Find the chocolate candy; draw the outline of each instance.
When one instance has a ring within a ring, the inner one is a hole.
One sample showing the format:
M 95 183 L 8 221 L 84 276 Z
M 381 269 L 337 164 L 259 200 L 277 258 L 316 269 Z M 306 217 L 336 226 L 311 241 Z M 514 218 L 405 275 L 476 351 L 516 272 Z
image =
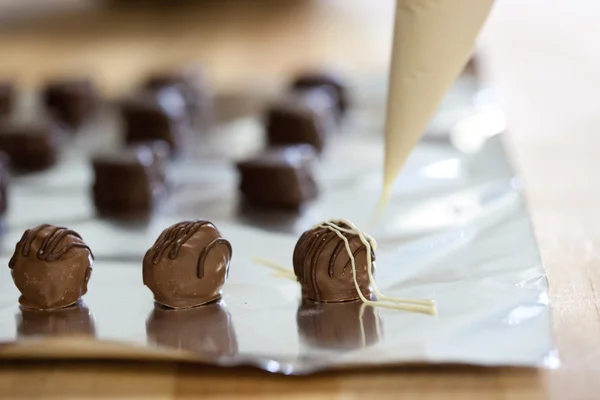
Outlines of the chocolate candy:
M 19 171 L 38 171 L 48 168 L 57 162 L 61 136 L 64 132 L 56 125 L 48 121 L 43 121 L 39 122 L 27 123 L 7 122 L 0 124 L 0 150 L 5 152 L 9 156 L 11 167 Z
M 125 140 L 128 144 L 153 140 L 162 140 L 170 146 L 172 154 L 179 153 L 184 145 L 185 129 L 189 127 L 184 100 L 179 92 L 171 87 L 159 91 L 151 92 L 147 91 L 138 93 L 121 102 L 121 115 L 123 120 Z
M 4 215 L 8 207 L 8 195 L 7 191 L 9 183 L 9 175 L 8 171 L 9 163 L 9 158 L 7 154 L 0 151 L 0 216 Z
M 144 217 L 151 213 L 160 199 L 165 193 L 165 180 L 164 161 L 157 158 L 152 148 L 146 145 L 139 144 L 114 153 L 99 154 L 93 157 L 92 162 L 95 177 L 92 189 L 92 194 L 95 206 L 99 215 L 117 218 L 133 218 Z
M 369 256 L 373 262 L 376 257 L 372 249 L 369 253 L 357 233 L 340 232 L 348 241 L 350 252 L 346 248 L 345 242 L 338 236 L 339 229 L 329 229 L 329 224 L 325 223 L 304 232 L 296 244 L 293 255 L 293 265 L 295 274 L 301 285 L 303 298 L 307 298 L 318 302 L 341 302 L 359 299 L 357 285 L 365 298 L 369 298 L 371 294 L 371 283 L 368 272 Z M 338 222 L 337 226 L 352 232 L 351 227 L 343 222 Z M 353 259 L 355 267 L 353 272 L 352 261 Z M 372 268 L 374 272 L 374 262 Z
M 330 72 L 313 72 L 300 75 L 294 79 L 291 85 L 292 90 L 303 90 L 321 87 L 323 87 L 331 89 L 330 93 L 340 115 L 345 114 L 351 102 L 349 97 L 347 86 L 341 78 Z
M 98 93 L 91 80 L 84 78 L 66 78 L 49 82 L 42 91 L 42 98 L 45 105 L 50 114 L 60 121 L 70 127 L 75 128 L 84 123 L 93 113 L 97 107 L 98 101 Z
M 13 109 L 14 101 L 14 90 L 13 86 L 10 82 L 6 81 L 0 81 L 0 118 L 7 117 L 10 115 Z
M 177 223 L 164 230 L 154 244 L 147 252 L 143 261 L 143 282 L 153 293 L 156 302 L 170 308 L 178 309 L 199 306 L 219 299 L 227 275 L 232 254 L 231 245 L 211 222 L 202 220 L 194 220 Z
M 364 305 L 361 301 L 355 301 L 340 303 L 317 303 L 303 298 L 297 312 L 297 323 L 301 344 L 320 349 L 343 350 L 347 351 L 367 347 L 378 342 L 382 334 L 383 328 L 376 308 Z
M 16 247 L 15 251 L 9 262 L 14 282 L 21 293 L 19 301 L 22 306 L 29 308 L 41 310 L 49 310 L 62 308 L 76 303 L 87 291 L 87 286 L 92 272 L 93 254 L 79 234 L 67 228 L 45 224 L 26 230 Z
M 202 357 L 212 358 L 231 357 L 238 353 L 238 346 L 235 332 L 229 312 L 218 301 L 204 306 L 181 310 L 172 310 L 157 304 L 146 323 L 147 338 L 151 341 L 159 345 L 179 350 L 190 351 Z
M 184 99 L 188 115 L 193 127 L 200 129 L 206 129 L 210 127 L 212 118 L 212 101 L 210 91 L 206 83 L 201 70 L 197 69 L 187 69 L 177 71 L 158 73 L 151 76 L 145 82 L 144 87 L 151 90 L 161 90 L 167 88 L 175 88 L 181 93 Z
M 239 188 L 245 199 L 250 205 L 267 208 L 276 208 L 297 210 L 307 202 L 316 198 L 318 191 L 313 175 L 313 165 L 316 159 L 315 151 L 310 145 L 298 145 L 294 146 L 285 146 L 269 148 L 262 153 L 253 158 L 236 163 L 240 176 Z
M 71 306 L 50 312 L 21 308 L 20 317 L 17 318 L 17 333 L 19 337 L 46 335 L 72 335 L 95 336 L 95 327 L 94 320 L 88 308 L 83 304 L 79 303 Z
M 308 144 L 313 146 L 317 152 L 321 152 L 325 144 L 327 134 L 330 127 L 328 117 L 317 110 L 304 100 L 295 96 L 287 96 L 271 106 L 267 111 L 265 122 L 269 146 L 300 144 Z

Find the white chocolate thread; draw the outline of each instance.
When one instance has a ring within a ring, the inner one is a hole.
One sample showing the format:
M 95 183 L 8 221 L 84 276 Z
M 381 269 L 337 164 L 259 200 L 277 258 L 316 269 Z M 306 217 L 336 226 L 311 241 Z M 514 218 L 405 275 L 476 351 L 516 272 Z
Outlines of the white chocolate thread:
M 376 286 L 372 272 L 372 255 L 377 245 L 376 241 L 371 237 L 358 229 L 352 222 L 345 220 L 331 220 L 316 225 L 312 228 L 325 228 L 331 230 L 343 241 L 352 266 L 353 278 L 354 284 L 360 298 L 365 304 L 378 307 L 407 311 L 418 312 L 432 315 L 436 315 L 436 308 L 434 300 L 418 299 L 396 298 L 386 296 L 381 293 Z M 367 270 L 370 284 L 378 298 L 376 301 L 368 300 L 361 291 L 357 281 L 356 264 L 348 239 L 342 233 L 347 233 L 358 236 L 358 237 L 366 249 L 367 265 Z M 338 225 L 345 225 L 351 228 L 344 228 Z

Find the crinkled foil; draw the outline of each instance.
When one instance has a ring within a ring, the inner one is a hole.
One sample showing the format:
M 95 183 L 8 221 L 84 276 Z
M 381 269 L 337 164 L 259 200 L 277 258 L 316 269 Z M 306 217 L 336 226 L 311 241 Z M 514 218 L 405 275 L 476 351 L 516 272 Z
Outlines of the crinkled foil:
M 13 178 L 0 259 L 0 355 L 19 353 L 5 351 L 16 343 L 23 349 L 52 337 L 78 338 L 76 353 L 84 357 L 103 342 L 128 344 L 140 351 L 168 356 L 185 353 L 186 359 L 223 366 L 252 365 L 269 371 L 288 374 L 303 374 L 326 369 L 410 363 L 458 363 L 491 366 L 555 366 L 558 360 L 552 347 L 547 282 L 534 240 L 519 181 L 510 168 L 501 140 L 482 119 L 460 136 L 483 142 L 480 151 L 465 155 L 451 145 L 452 126 L 479 111 L 470 82 L 459 82 L 445 101 L 422 143 L 416 148 L 397 183 L 388 211 L 376 226 L 371 217 L 379 195 L 383 157 L 382 134 L 384 83 L 377 81 L 355 92 L 358 107 L 333 137 L 316 170 L 322 195 L 299 214 L 257 211 L 246 207 L 238 200 L 236 171 L 230 161 L 262 146 L 262 130 L 259 119 L 249 115 L 218 125 L 213 133 L 200 136 L 196 143 L 198 156 L 177 161 L 170 167 L 171 195 L 150 220 L 133 223 L 117 223 L 96 218 L 89 194 L 91 175 L 89 152 L 118 144 L 118 122 L 111 111 L 104 112 L 99 122 L 87 128 L 67 147 L 62 163 L 48 172 Z M 376 280 L 381 291 L 390 296 L 436 299 L 439 313 L 435 317 L 364 306 L 360 303 L 318 304 L 301 300 L 298 283 L 272 275 L 272 271 L 252 261 L 255 256 L 265 258 L 291 269 L 292 252 L 300 233 L 317 222 L 332 218 L 348 218 L 378 240 Z M 175 222 L 193 218 L 211 219 L 234 247 L 230 274 L 219 303 L 193 309 L 172 312 L 155 306 L 150 291 L 142 285 L 141 258 L 163 229 Z M 55 313 L 21 310 L 7 263 L 23 231 L 41 222 L 68 226 L 81 234 L 96 256 L 88 293 L 79 305 Z M 39 357 L 53 356 L 46 350 Z

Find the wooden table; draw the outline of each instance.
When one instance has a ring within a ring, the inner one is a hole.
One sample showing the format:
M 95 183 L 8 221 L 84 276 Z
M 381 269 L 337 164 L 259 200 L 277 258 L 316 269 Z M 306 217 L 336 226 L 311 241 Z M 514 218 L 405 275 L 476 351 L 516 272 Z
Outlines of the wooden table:
M 362 371 L 295 378 L 268 375 L 250 370 L 226 371 L 182 364 L 158 364 L 111 362 L 30 362 L 0 364 L 0 398 L 70 398 L 77 399 L 110 397 L 183 399 L 197 395 L 206 398 L 271 398 L 364 398 L 525 399 L 549 398 L 568 399 L 598 398 L 600 390 L 600 315 L 596 290 L 600 283 L 600 209 L 598 205 L 600 160 L 600 56 L 597 43 L 600 33 L 600 7 L 592 0 L 572 0 L 567 3 L 556 0 L 499 0 L 481 43 L 489 75 L 504 97 L 511 127 L 508 139 L 516 165 L 523 176 L 538 241 L 550 281 L 556 343 L 563 363 L 557 370 L 480 369 L 451 367 Z M 341 60 L 361 73 L 379 72 L 386 66 L 390 42 L 392 1 L 353 0 L 221 2 L 200 11 L 158 13 L 135 11 L 119 13 L 112 11 L 68 17 L 9 30 L 0 33 L 0 75 L 10 73 L 25 85 L 35 85 L 46 76 L 83 68 L 99 77 L 107 93 L 116 93 L 131 86 L 148 67 L 165 66 L 202 58 L 221 90 L 272 77 L 283 81 L 293 70 L 329 59 Z

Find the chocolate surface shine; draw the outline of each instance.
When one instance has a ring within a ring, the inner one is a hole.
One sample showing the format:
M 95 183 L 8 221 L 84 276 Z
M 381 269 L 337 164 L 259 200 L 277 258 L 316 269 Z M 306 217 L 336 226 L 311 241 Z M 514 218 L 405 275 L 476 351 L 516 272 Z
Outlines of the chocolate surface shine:
M 146 325 L 147 338 L 159 345 L 185 351 L 191 351 L 201 357 L 214 358 L 235 356 L 238 352 L 238 345 L 236 335 L 230 314 L 220 302 L 216 302 L 204 306 L 181 310 L 173 310 L 157 304 L 148 319 Z
M 18 302 L 25 307 L 41 310 L 48 310 L 66 307 L 75 303 L 87 292 L 87 285 L 91 275 L 93 255 L 90 249 L 76 232 L 65 228 L 44 224 L 25 231 L 21 239 L 17 244 L 13 255 L 9 262 L 15 284 L 22 294 Z
M 377 309 L 373 307 L 364 305 L 361 301 L 353 301 L 341 303 L 319 303 L 303 298 L 297 312 L 297 322 L 301 343 L 307 346 L 320 349 L 343 350 L 352 350 L 366 347 L 377 343 L 380 339 L 383 328 Z
M 21 308 L 21 312 L 17 321 L 17 334 L 20 336 L 36 336 L 41 335 L 64 336 L 82 335 L 85 336 L 95 336 L 95 323 L 89 309 L 83 304 L 77 303 L 68 307 L 50 312 Z
M 232 253 L 231 245 L 210 221 L 194 220 L 177 223 L 163 231 L 155 243 L 147 252 L 143 261 L 143 282 L 153 292 L 156 302 L 165 306 L 176 309 L 193 307 L 205 304 L 220 298 L 223 285 L 227 276 Z
M 294 271 L 298 281 L 301 285 L 303 298 L 307 298 L 319 302 L 340 302 L 356 300 L 360 298 L 354 283 L 351 261 L 343 240 L 332 231 L 322 227 L 317 227 L 303 233 L 296 245 L 293 256 L 293 263 Z M 371 294 L 370 283 L 367 268 L 366 248 L 357 235 L 343 233 L 349 243 L 356 265 L 356 279 L 363 295 L 368 298 Z M 375 259 L 374 252 L 371 260 Z M 373 273 L 375 267 L 373 262 Z

